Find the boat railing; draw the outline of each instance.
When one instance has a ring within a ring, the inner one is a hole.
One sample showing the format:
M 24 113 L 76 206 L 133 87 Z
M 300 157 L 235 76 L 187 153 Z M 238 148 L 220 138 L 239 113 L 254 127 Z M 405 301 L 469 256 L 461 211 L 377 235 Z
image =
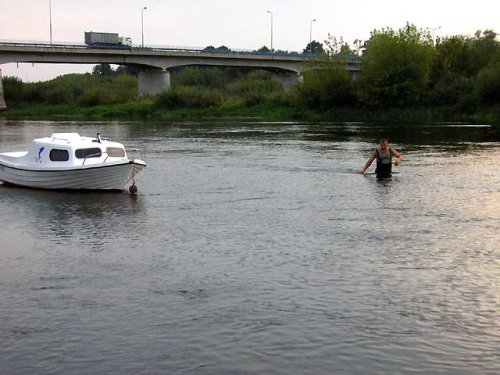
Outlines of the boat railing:
M 126 150 L 128 159 L 132 160 L 137 159 L 141 159 L 139 160 L 145 161 L 145 154 L 143 150 L 138 148 L 131 148 Z M 107 163 L 106 162 L 109 157 L 109 153 L 108 155 L 106 151 L 100 151 L 102 152 L 86 155 L 84 159 L 83 158 L 82 166 L 85 165 L 87 158 L 96 158 L 100 157 L 105 154 L 106 154 L 106 156 L 103 162 L 103 163 Z M 135 155 L 139 156 L 137 157 L 131 157 L 130 154 Z
M 145 161 L 145 153 L 142 149 L 138 148 L 127 148 L 126 150 L 128 159 L 132 160 L 137 159 L 141 159 L 139 160 Z M 133 157 L 133 156 L 137 156 L 138 157 Z
M 100 151 L 102 152 L 86 155 L 85 158 L 83 160 L 82 166 L 86 164 L 85 163 L 88 157 L 89 158 L 96 158 L 102 156 L 105 152 Z M 106 158 L 107 160 L 107 157 Z

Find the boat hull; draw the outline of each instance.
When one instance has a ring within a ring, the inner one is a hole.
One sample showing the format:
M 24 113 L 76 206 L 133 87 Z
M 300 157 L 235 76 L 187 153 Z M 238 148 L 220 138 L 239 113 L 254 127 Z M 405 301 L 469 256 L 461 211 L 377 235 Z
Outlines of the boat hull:
M 0 181 L 8 184 L 31 188 L 63 190 L 99 190 L 120 191 L 124 189 L 126 184 L 145 166 L 145 164 L 132 161 L 127 161 L 129 162 L 116 164 L 95 166 L 84 168 L 58 169 L 26 169 L 9 166 L 0 163 Z

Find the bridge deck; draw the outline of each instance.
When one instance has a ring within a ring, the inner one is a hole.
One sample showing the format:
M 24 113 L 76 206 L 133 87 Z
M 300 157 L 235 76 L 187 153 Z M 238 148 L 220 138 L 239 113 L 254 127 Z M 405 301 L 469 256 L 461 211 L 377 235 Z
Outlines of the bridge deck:
M 300 73 L 303 69 L 299 66 L 311 59 L 311 55 L 294 53 L 263 53 L 252 51 L 234 50 L 213 50 L 185 48 L 163 48 L 107 46 L 98 48 L 80 44 L 57 44 L 0 42 L 0 64 L 12 62 L 67 63 L 106 63 L 142 65 L 165 69 L 180 65 L 224 65 L 257 67 L 274 68 Z M 359 71 L 358 58 L 347 58 L 348 70 Z

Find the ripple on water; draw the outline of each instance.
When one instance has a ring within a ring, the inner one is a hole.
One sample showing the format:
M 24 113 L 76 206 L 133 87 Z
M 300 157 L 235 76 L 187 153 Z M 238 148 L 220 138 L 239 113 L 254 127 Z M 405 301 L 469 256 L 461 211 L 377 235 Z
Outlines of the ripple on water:
M 349 124 L 118 124 L 49 122 L 42 125 L 47 133 L 64 130 L 94 133 L 99 127 L 132 144 L 147 149 L 148 167 L 138 178 L 140 193 L 136 201 L 125 194 L 69 194 L 0 187 L 0 208 L 6 219 L 0 229 L 0 314 L 0 373 L 83 374 L 98 373 L 115 374 L 130 373 L 325 374 L 338 373 L 373 374 L 396 373 L 491 374 L 500 372 L 498 314 L 498 193 L 500 148 L 491 139 L 494 127 L 449 127 L 443 132 L 435 125 L 402 130 L 389 125 Z M 395 146 L 407 157 L 392 180 L 380 183 L 372 176 L 361 177 L 358 173 L 381 132 L 401 142 Z M 0 147 L 14 151 L 41 131 L 38 124 L 21 122 L 12 127 L 0 119 Z

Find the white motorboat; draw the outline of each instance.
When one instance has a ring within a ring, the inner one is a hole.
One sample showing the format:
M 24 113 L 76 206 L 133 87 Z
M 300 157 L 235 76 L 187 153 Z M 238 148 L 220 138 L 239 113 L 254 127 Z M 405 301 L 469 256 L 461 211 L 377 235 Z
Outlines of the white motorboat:
M 134 178 L 146 165 L 142 159 L 128 159 L 125 147 L 121 144 L 102 137 L 98 132 L 95 138 L 81 136 L 77 133 L 54 133 L 49 137 L 34 139 L 28 151 L 0 153 L 0 181 L 7 184 L 33 188 L 48 189 L 114 190 L 119 191 L 123 190 L 129 182 L 133 183 L 129 191 L 136 191 Z

